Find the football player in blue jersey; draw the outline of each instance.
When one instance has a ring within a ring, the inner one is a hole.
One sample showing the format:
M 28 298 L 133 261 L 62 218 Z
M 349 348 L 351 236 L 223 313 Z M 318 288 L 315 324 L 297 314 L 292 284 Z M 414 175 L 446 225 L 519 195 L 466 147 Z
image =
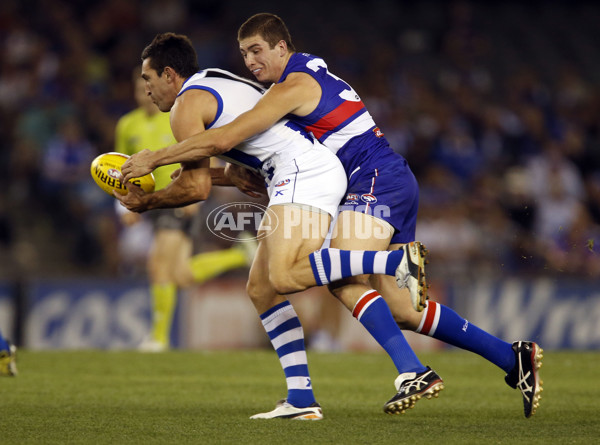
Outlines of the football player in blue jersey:
M 330 72 L 324 60 L 313 55 L 296 52 L 286 25 L 277 15 L 262 12 L 251 17 L 238 30 L 239 47 L 247 67 L 259 82 L 273 84 L 253 109 L 243 114 L 227 125 L 202 133 L 180 143 L 152 153 L 144 152 L 128 161 L 128 177 L 140 176 L 165 163 L 193 160 L 223 152 L 243 140 L 268 128 L 284 116 L 304 128 L 339 157 L 348 176 L 348 188 L 331 242 L 331 247 L 311 253 L 309 260 L 316 283 L 326 285 L 361 322 L 361 310 L 367 305 L 384 297 L 399 325 L 480 355 L 507 372 L 505 380 L 512 387 L 521 389 L 526 418 L 532 416 L 538 407 L 542 388 L 538 373 L 543 351 L 535 342 L 521 341 L 510 344 L 489 334 L 463 318 L 450 308 L 432 301 L 427 303 L 424 280 L 419 280 L 418 291 L 407 298 L 406 292 L 398 288 L 390 276 L 369 274 L 373 272 L 365 268 L 364 275 L 352 277 L 347 274 L 357 266 L 352 252 L 366 250 L 396 250 L 414 241 L 418 203 L 418 185 L 405 159 L 391 149 L 383 133 L 376 125 L 357 93 L 344 81 Z M 384 405 L 384 412 L 397 413 L 413 406 L 420 397 L 435 394 L 444 386 L 435 371 L 423 366 L 416 360 L 411 371 L 400 374 L 396 380 L 397 394 Z M 402 344 L 402 350 L 410 363 L 414 354 Z M 423 264 L 418 262 L 419 275 L 424 275 Z

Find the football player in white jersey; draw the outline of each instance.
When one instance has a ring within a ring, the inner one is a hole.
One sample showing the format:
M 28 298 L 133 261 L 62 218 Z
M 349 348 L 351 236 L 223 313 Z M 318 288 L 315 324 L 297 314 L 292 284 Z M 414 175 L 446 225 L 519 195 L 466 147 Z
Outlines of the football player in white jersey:
M 282 119 L 265 131 L 241 141 L 235 148 L 214 154 L 220 155 L 261 173 L 268 187 L 269 209 L 279 224 L 261 227 L 260 243 L 250 273 L 247 290 L 278 355 L 285 374 L 288 390 L 287 399 L 270 412 L 259 414 L 252 418 L 285 418 L 317 420 L 322 418 L 321 408 L 315 401 L 307 364 L 302 327 L 294 310 L 281 290 L 289 280 L 290 271 L 298 261 L 321 247 L 333 216 L 336 212 L 347 186 L 346 175 L 337 157 L 297 125 Z M 170 33 L 158 35 L 142 52 L 142 77 L 146 82 L 146 91 L 161 111 L 170 111 L 171 126 L 176 139 L 182 140 L 211 128 L 225 125 L 255 105 L 261 97 L 261 86 L 221 70 L 211 69 L 199 71 L 194 49 L 187 37 Z M 129 210 L 138 211 L 183 205 L 208 198 L 212 183 L 223 184 L 225 178 L 211 176 L 207 157 L 182 163 L 182 169 L 169 186 L 149 194 L 128 183 L 128 195 L 115 195 Z M 409 348 L 412 357 L 403 353 L 405 339 L 382 298 L 369 298 L 355 308 L 357 317 L 389 354 L 397 368 L 404 366 L 422 366 Z M 371 263 L 385 270 L 387 252 L 364 252 L 359 265 Z M 398 265 L 394 263 L 388 267 L 393 275 Z M 308 237 L 304 231 L 311 223 L 313 227 Z M 396 258 L 406 258 L 403 252 L 396 252 Z M 360 274 L 360 268 L 353 267 L 353 274 Z M 308 265 L 308 276 L 313 278 Z

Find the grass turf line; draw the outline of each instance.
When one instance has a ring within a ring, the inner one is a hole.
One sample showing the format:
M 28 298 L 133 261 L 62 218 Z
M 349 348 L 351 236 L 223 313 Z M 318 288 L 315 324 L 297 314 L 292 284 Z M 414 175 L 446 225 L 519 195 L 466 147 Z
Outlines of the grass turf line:
M 397 416 L 383 414 L 382 405 L 396 392 L 392 384 L 397 372 L 385 354 L 369 353 L 319 354 L 309 352 L 309 363 L 316 397 L 323 407 L 325 418 L 319 422 L 248 420 L 249 415 L 273 409 L 275 401 L 286 394 L 283 372 L 273 351 L 256 351 L 187 352 L 181 351 L 158 354 L 145 354 L 134 352 L 74 351 L 41 352 L 19 351 L 19 377 L 0 379 L 0 443 L 5 444 L 129 444 L 143 443 L 262 444 L 379 444 L 396 443 L 429 444 L 441 441 L 445 444 L 516 443 L 594 443 L 600 430 L 600 383 L 597 378 L 600 356 L 597 352 L 568 352 L 546 351 L 541 374 L 545 388 L 537 414 L 530 419 L 524 419 L 520 393 L 504 384 L 503 372 L 476 355 L 461 350 L 418 354 L 423 363 L 432 366 L 444 380 L 446 388 L 437 399 L 419 401 L 415 408 Z

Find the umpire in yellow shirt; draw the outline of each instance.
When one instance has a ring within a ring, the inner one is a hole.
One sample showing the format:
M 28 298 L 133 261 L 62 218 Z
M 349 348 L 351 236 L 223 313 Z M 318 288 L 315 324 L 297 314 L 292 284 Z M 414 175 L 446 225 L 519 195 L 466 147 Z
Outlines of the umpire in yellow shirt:
M 177 299 L 177 290 L 209 279 L 231 269 L 248 266 L 251 262 L 254 246 L 241 242 L 241 246 L 218 251 L 202 253 L 192 257 L 192 239 L 190 235 L 193 218 L 199 214 L 199 204 L 193 204 L 184 208 L 152 210 L 146 213 L 152 222 L 154 230 L 152 247 L 149 254 L 147 267 L 152 303 L 152 329 L 150 334 L 140 345 L 139 350 L 150 352 L 160 352 L 168 349 L 172 321 Z M 133 71 L 134 94 L 138 107 L 120 118 L 116 126 L 115 143 L 115 151 L 129 155 L 145 149 L 155 150 L 176 143 L 171 131 L 168 113 L 162 113 L 145 92 L 145 82 L 141 77 L 141 67 Z M 160 167 L 154 171 L 157 190 L 163 188 L 171 182 L 171 173 L 179 168 L 178 164 Z M 129 226 L 139 222 L 143 215 L 119 209 L 121 222 Z

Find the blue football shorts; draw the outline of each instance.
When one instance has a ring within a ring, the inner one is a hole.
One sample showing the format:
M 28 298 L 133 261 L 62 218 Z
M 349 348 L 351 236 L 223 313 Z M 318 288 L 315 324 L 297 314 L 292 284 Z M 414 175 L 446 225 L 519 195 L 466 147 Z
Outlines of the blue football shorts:
M 386 221 L 395 229 L 390 244 L 414 242 L 419 200 L 419 190 L 417 181 L 404 158 L 390 151 L 374 160 L 369 160 L 361 164 L 350 176 L 346 195 L 340 206 L 340 211 L 348 210 L 361 212 Z

